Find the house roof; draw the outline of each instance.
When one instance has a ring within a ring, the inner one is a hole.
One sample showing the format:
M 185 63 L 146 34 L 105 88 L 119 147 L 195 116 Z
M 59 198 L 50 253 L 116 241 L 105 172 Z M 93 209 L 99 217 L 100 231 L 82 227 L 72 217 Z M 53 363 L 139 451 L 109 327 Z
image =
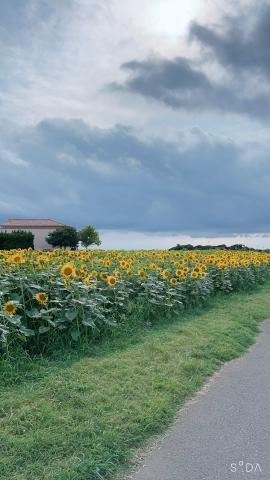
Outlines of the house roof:
M 65 224 L 49 219 L 9 219 L 0 226 L 3 228 L 14 228 L 18 227 L 33 228 L 45 227 L 49 228 L 49 227 L 53 228 L 65 226 Z

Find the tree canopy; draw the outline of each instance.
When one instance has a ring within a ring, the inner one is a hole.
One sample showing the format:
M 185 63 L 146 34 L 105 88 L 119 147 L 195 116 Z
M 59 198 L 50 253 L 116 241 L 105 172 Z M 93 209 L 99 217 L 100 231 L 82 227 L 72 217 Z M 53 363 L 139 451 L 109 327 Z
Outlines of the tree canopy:
M 34 236 L 32 232 L 28 231 L 18 230 L 19 231 L 5 232 L 0 231 L 0 250 L 8 250 L 22 248 L 22 249 L 29 248 L 34 248 Z
M 87 247 L 91 245 L 100 245 L 101 243 L 98 232 L 97 231 L 93 226 L 89 225 L 87 225 L 79 231 L 78 235 L 79 239 L 84 247 Z
M 53 246 L 54 247 L 60 247 L 65 248 L 67 247 L 76 248 L 77 245 L 79 240 L 77 231 L 74 227 L 68 226 L 63 226 L 49 233 L 47 239 L 46 238 L 47 243 Z

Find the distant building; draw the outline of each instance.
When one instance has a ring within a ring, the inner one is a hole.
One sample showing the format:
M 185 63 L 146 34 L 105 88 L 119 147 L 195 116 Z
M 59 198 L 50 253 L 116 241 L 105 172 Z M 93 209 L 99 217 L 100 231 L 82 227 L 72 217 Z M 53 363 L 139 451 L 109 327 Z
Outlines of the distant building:
M 34 236 L 34 247 L 36 250 L 51 249 L 52 247 L 46 242 L 46 238 L 48 234 L 58 228 L 65 226 L 65 224 L 49 219 L 8 219 L 6 222 L 0 225 L 0 229 L 4 230 L 6 232 L 21 230 L 28 231 L 32 232 Z

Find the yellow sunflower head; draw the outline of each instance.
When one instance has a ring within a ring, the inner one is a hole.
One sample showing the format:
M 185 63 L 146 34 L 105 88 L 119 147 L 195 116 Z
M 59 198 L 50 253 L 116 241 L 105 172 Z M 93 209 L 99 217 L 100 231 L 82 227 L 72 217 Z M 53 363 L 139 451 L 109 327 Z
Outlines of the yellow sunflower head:
M 74 267 L 73 272 L 74 277 L 79 278 L 82 276 L 82 272 L 79 270 L 81 269 L 75 268 Z
M 100 275 L 101 280 L 102 280 L 106 281 L 108 277 L 108 273 L 106 272 L 101 272 Z
M 74 270 L 74 266 L 72 264 L 68 263 L 64 265 L 63 265 L 60 272 L 63 277 L 68 278 L 72 276 Z
M 170 274 L 169 270 L 166 269 L 162 271 L 162 277 L 164 278 L 168 278 Z
M 177 286 L 178 280 L 177 279 L 173 277 L 173 278 L 170 279 L 170 284 L 175 286 L 176 284 Z
M 86 276 L 83 280 L 84 285 L 89 285 L 91 282 L 91 278 L 88 276 Z
M 16 254 L 11 257 L 11 262 L 16 264 L 20 264 L 25 262 L 24 257 L 20 254 Z
M 42 292 L 38 292 L 35 296 L 35 300 L 36 299 L 38 303 L 43 304 L 47 304 L 48 302 L 48 295 L 46 293 Z
M 42 268 L 43 270 L 45 263 L 44 259 L 40 259 L 38 262 L 38 266 L 41 270 Z
M 14 315 L 16 313 L 17 309 L 16 305 L 11 301 L 8 301 L 3 305 L 2 309 L 4 313 L 10 316 Z
M 142 278 L 146 278 L 146 274 L 144 270 L 140 269 L 138 271 L 138 275 Z
M 113 286 L 116 284 L 116 277 L 114 276 L 107 276 L 107 280 L 106 278 L 108 285 Z

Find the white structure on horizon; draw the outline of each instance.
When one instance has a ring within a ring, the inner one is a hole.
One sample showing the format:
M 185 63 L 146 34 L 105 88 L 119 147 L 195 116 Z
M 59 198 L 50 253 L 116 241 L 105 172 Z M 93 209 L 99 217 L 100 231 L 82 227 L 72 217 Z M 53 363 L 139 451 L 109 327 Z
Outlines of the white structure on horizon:
M 34 248 L 37 250 L 52 249 L 52 246 L 47 243 L 46 239 L 49 233 L 53 231 L 58 228 L 65 226 L 65 224 L 49 219 L 8 219 L 6 222 L 0 225 L 0 229 L 3 231 L 8 232 L 20 230 L 29 231 L 33 233 L 34 237 Z

